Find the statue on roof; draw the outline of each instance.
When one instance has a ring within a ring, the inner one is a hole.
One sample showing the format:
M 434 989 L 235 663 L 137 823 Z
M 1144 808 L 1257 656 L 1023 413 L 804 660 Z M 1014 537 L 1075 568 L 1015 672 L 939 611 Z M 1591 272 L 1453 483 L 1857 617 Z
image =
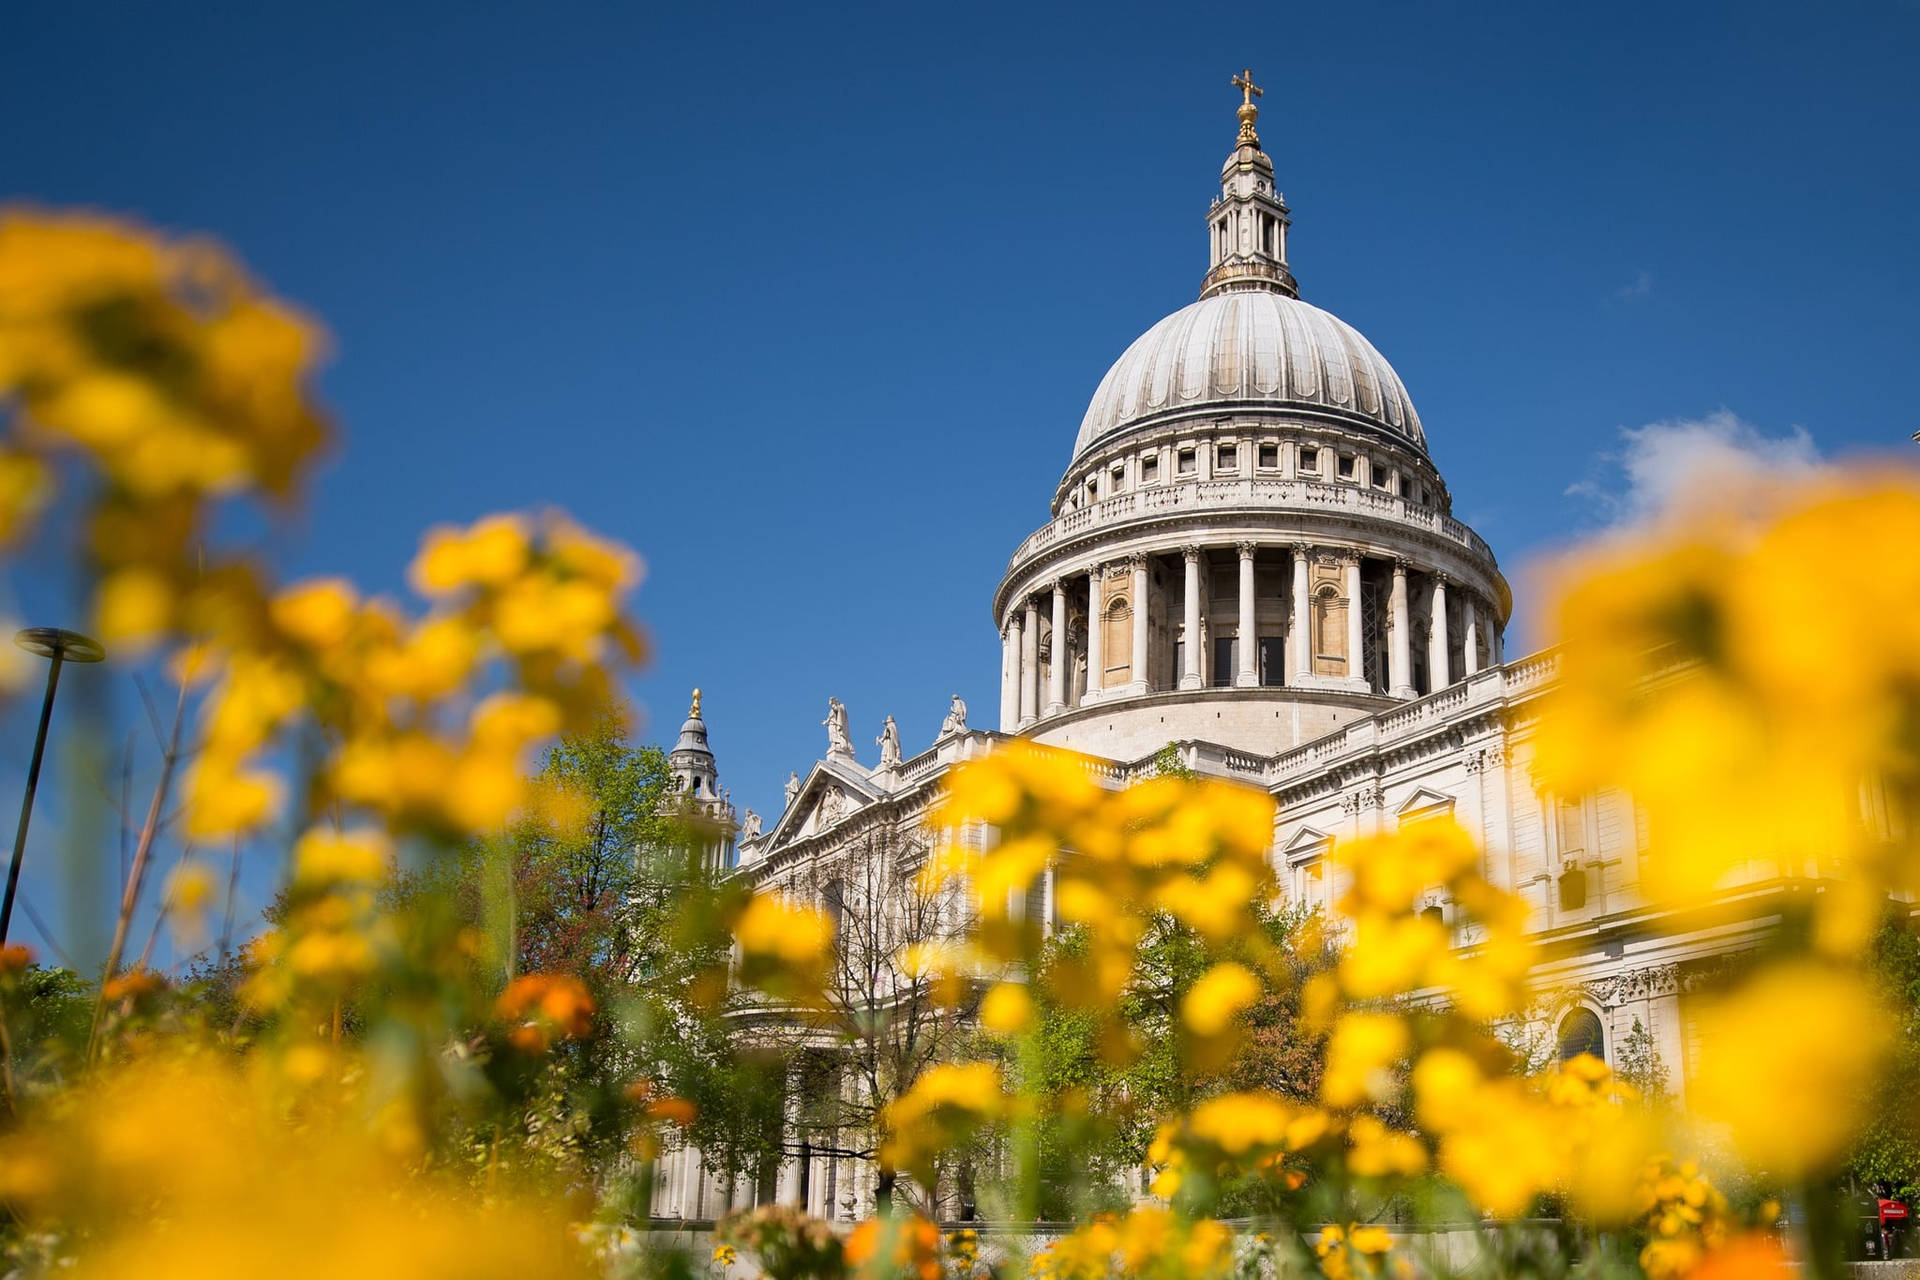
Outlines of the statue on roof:
M 829 712 L 824 724 L 828 731 L 829 741 L 829 755 L 855 756 L 850 734 L 847 711 L 843 703 L 836 697 L 830 697 Z
M 898 766 L 901 762 L 902 756 L 899 736 L 895 720 L 891 715 L 886 715 L 883 730 L 877 741 L 880 748 L 880 768 L 885 769 Z
M 740 836 L 741 842 L 749 842 L 760 838 L 762 834 L 762 819 L 753 809 L 749 808 L 745 810 L 741 825 Z
M 950 708 L 940 727 L 939 736 L 943 738 L 955 734 L 967 732 L 967 713 L 966 704 L 958 694 L 952 695 Z
M 790 775 L 785 785 L 785 807 L 790 808 L 797 797 L 802 784 L 798 774 L 790 771 Z

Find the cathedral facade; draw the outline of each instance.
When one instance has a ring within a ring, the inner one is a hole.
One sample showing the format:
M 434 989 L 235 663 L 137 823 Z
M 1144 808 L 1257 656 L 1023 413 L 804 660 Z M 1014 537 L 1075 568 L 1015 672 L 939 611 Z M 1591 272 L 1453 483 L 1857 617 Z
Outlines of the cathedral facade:
M 1525 899 L 1542 956 L 1533 1036 L 1545 1055 L 1590 1051 L 1614 1062 L 1630 1038 L 1681 1083 L 1689 1048 L 1679 1001 L 1689 982 L 1752 941 L 1743 924 L 1690 932 L 1658 927 L 1637 892 L 1645 824 L 1628 794 L 1556 795 L 1535 781 L 1531 746 L 1540 698 L 1556 675 L 1551 651 L 1508 659 L 1502 642 L 1513 598 L 1488 543 L 1451 514 L 1451 499 L 1406 386 L 1360 332 L 1301 298 L 1288 259 L 1289 210 L 1257 133 L 1256 89 L 1245 76 L 1237 139 L 1204 222 L 1210 257 L 1198 300 L 1156 323 L 1122 353 L 1095 390 L 1050 503 L 1050 517 L 1016 548 L 991 601 L 1002 654 L 997 727 L 972 727 L 957 697 L 934 744 L 906 757 L 888 719 L 875 766 L 861 763 L 837 701 L 828 712 L 828 753 L 789 781 L 784 810 L 768 828 L 749 810 L 734 854 L 740 872 L 767 888 L 807 894 L 823 868 L 872 848 L 876 833 L 924 841 L 924 819 L 949 769 L 1015 736 L 1078 751 L 1110 786 L 1150 776 L 1174 753 L 1185 768 L 1266 789 L 1279 802 L 1270 858 L 1292 901 L 1326 908 L 1343 892 L 1331 846 L 1420 817 L 1450 813 L 1485 849 L 1487 879 Z M 661 1216 L 703 1218 L 772 1196 L 828 1218 L 859 1216 L 872 1207 L 861 1169 L 824 1156 L 788 1159 L 772 1185 L 721 1187 L 688 1151 L 663 1157 L 654 1206 Z M 692 785 L 716 786 L 712 760 L 676 752 Z M 1437 896 L 1423 908 L 1451 922 L 1454 905 Z M 1052 918 L 1045 887 L 1028 907 Z

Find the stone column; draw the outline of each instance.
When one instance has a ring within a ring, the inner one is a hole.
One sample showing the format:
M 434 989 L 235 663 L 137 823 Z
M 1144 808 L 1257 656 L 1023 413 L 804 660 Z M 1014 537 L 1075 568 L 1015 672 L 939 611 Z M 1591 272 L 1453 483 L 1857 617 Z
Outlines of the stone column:
M 1435 692 L 1451 683 L 1448 667 L 1448 642 L 1446 608 L 1446 576 L 1437 572 L 1434 576 L 1430 611 L 1429 662 L 1431 688 Z
M 1197 545 L 1184 548 L 1185 574 L 1183 667 L 1178 687 L 1183 690 L 1196 690 L 1202 688 L 1201 661 L 1200 609 L 1199 605 L 1201 549 Z
M 1407 699 L 1417 696 L 1411 684 L 1411 629 L 1406 564 L 1396 559 L 1393 564 L 1390 600 L 1390 651 L 1389 692 L 1392 697 Z
M 1237 687 L 1253 687 L 1259 683 L 1257 649 L 1258 642 L 1255 585 L 1255 562 L 1256 544 L 1251 540 L 1238 542 L 1239 568 L 1238 668 L 1236 679 Z
M 1021 625 L 1017 613 L 1009 617 L 1003 628 L 1003 665 L 999 725 L 1002 732 L 1011 732 L 1016 728 L 1019 714 L 1018 699 L 1019 664 L 1021 640 Z
M 1361 594 L 1362 582 L 1360 556 L 1356 553 L 1344 559 L 1345 592 L 1348 600 L 1346 633 L 1348 656 L 1347 674 L 1350 679 L 1365 681 L 1364 643 Z
M 1036 720 L 1038 708 L 1038 611 L 1034 600 L 1030 596 L 1024 603 L 1024 620 L 1022 636 L 1022 670 L 1020 688 L 1020 712 L 1019 725 L 1022 729 Z
M 1088 571 L 1088 614 L 1087 637 L 1088 669 L 1087 687 L 1082 703 L 1097 701 L 1102 689 L 1104 668 L 1103 611 L 1101 598 L 1102 566 L 1097 564 Z
M 1298 543 L 1293 546 L 1292 629 L 1295 637 L 1294 652 L 1294 684 L 1303 685 L 1310 682 L 1313 671 L 1313 648 L 1309 602 L 1309 551 L 1305 543 Z
M 1067 681 L 1071 658 L 1067 645 L 1067 625 L 1068 613 L 1065 583 L 1056 579 L 1052 584 L 1052 609 L 1051 664 L 1046 714 L 1053 715 L 1066 709 Z
M 1478 651 L 1480 634 L 1480 623 L 1474 598 L 1470 593 L 1463 595 L 1462 603 L 1463 619 L 1463 678 L 1474 676 L 1479 669 Z
M 1145 695 L 1151 688 L 1147 651 L 1149 634 L 1148 590 L 1149 586 L 1148 562 L 1144 555 L 1137 555 L 1130 558 L 1133 603 L 1132 634 L 1131 692 Z

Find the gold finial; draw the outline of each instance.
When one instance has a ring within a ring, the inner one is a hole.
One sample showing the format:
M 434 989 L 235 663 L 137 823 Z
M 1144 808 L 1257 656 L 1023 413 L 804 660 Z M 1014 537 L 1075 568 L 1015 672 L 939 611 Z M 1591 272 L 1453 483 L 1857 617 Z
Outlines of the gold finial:
M 701 717 L 701 690 L 696 687 L 692 692 L 691 704 L 689 718 L 697 719 Z
M 1243 89 L 1243 102 L 1237 112 L 1240 123 L 1238 142 L 1258 146 L 1259 141 L 1254 127 L 1259 109 L 1253 102 L 1254 97 L 1263 96 L 1264 91 L 1253 82 L 1251 69 L 1244 69 L 1240 74 L 1231 78 L 1233 86 Z

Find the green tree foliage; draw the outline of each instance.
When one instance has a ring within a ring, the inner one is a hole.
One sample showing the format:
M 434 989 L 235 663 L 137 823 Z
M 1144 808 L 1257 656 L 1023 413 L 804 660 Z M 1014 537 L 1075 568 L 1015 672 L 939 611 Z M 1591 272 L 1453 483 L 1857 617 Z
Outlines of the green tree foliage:
M 1123 1031 L 1118 1036 L 1069 992 L 1036 988 L 1037 1035 L 1014 1071 L 1049 1103 L 1037 1134 L 1043 1217 L 1067 1218 L 1129 1202 L 1144 1157 L 1160 1122 L 1210 1095 L 1230 1089 L 1269 1089 L 1306 1099 L 1317 1090 L 1324 1053 L 1324 1040 L 1300 1027 L 1299 993 L 1306 978 L 1332 964 L 1333 955 L 1313 915 L 1278 907 L 1262 913 L 1261 927 L 1284 960 L 1285 970 L 1265 976 L 1261 997 L 1243 1016 L 1247 1029 L 1237 1053 L 1225 1063 L 1203 1063 L 1182 1043 L 1179 1003 L 1209 964 L 1205 948 L 1195 933 L 1167 916 L 1155 917 L 1141 943 L 1138 977 L 1121 1001 Z M 1071 957 L 1087 946 L 1082 930 L 1066 928 L 1048 945 Z M 1179 767 L 1171 747 L 1163 754 L 1171 770 Z
M 1920 938 L 1903 911 L 1885 923 L 1874 940 L 1873 968 L 1881 993 L 1898 1022 L 1893 1060 L 1881 1076 L 1875 1095 L 1866 1113 L 1871 1117 L 1851 1156 L 1847 1172 L 1857 1186 L 1887 1185 L 1896 1197 L 1912 1202 L 1920 1193 Z

